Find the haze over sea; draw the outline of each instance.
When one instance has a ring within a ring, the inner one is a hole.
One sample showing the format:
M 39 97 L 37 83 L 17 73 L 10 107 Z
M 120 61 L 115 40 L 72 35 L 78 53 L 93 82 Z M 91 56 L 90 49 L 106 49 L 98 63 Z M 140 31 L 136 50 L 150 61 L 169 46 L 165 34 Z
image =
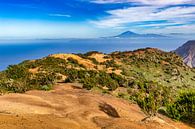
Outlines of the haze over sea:
M 46 56 L 50 54 L 59 53 L 84 53 L 90 51 L 99 51 L 104 53 L 108 53 L 116 51 L 125 51 L 134 50 L 140 48 L 150 47 L 157 48 L 167 51 L 169 51 L 174 50 L 185 42 L 187 41 L 187 39 L 173 38 L 139 38 L 123 39 L 111 38 L 109 39 L 99 38 L 97 39 L 61 39 L 53 40 L 49 39 L 35 40 L 0 40 L 0 71 L 4 70 L 8 65 L 11 65 L 19 63 L 25 60 L 29 60 L 36 59 Z

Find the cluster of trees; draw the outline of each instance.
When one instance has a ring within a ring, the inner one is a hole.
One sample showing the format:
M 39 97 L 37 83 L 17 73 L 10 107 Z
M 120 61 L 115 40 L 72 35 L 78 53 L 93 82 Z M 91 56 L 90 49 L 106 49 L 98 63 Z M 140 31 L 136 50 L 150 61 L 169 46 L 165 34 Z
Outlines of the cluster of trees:
M 83 84 L 83 87 L 89 90 L 93 88 L 94 87 L 101 87 L 99 88 L 107 87 L 111 92 L 120 86 L 124 86 L 127 81 L 125 78 L 119 75 L 117 75 L 114 73 L 107 73 L 103 71 L 85 70 L 67 69 L 66 72 L 67 77 L 68 77 L 65 82 L 78 82 Z

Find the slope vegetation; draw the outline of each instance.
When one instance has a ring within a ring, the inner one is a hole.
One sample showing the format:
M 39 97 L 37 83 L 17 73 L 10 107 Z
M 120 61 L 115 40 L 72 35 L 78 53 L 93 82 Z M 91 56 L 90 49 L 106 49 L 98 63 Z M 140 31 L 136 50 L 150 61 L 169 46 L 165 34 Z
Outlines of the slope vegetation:
M 181 120 L 191 124 L 195 123 L 194 118 L 195 111 L 194 107 L 195 103 L 195 69 L 191 68 L 184 64 L 181 57 L 171 52 L 166 52 L 152 48 L 146 48 L 133 51 L 119 52 L 114 52 L 110 54 L 104 54 L 96 51 L 83 54 L 56 54 L 50 55 L 42 59 L 27 61 L 25 61 L 17 65 L 11 65 L 4 71 L 0 73 L 0 94 L 15 93 L 23 93 L 32 90 L 43 90 L 48 91 L 52 89 L 55 84 L 60 83 L 64 84 L 69 83 L 76 83 L 81 88 L 102 94 L 107 94 L 138 104 L 146 116 L 153 117 L 158 116 L 160 112 L 165 114 L 177 120 Z M 38 107 L 34 107 L 39 109 L 38 111 L 28 110 L 30 112 L 39 112 L 44 114 L 52 111 L 51 110 Z M 1 108 L 4 110 L 9 109 L 8 114 L 12 109 L 11 107 Z M 19 109 L 14 108 L 12 113 L 16 112 L 20 113 Z M 114 113 L 114 117 L 119 117 L 118 111 Z M 30 109 L 30 107 L 25 107 L 21 109 Z M 60 111 L 65 109 L 58 108 Z M 184 103 L 186 105 L 179 106 Z M 105 111 L 109 116 L 109 112 Z M 38 103 L 41 105 L 45 103 Z M 89 100 L 85 98 L 87 102 Z M 106 107 L 110 107 L 108 104 Z M 89 103 L 85 105 L 90 105 Z
M 145 122 L 141 121 L 146 117 L 137 105 L 130 103 L 127 101 L 120 99 L 107 95 L 99 94 L 85 90 L 76 88 L 73 84 L 59 84 L 55 86 L 53 90 L 47 92 L 43 91 L 30 91 L 23 94 L 11 94 L 0 97 L 0 127 L 3 129 L 19 129 L 23 128 L 28 129 L 68 129 L 132 129 L 175 129 L 179 128 L 183 129 L 187 129 L 194 128 L 187 125 L 183 124 L 179 122 L 174 122 L 167 118 L 162 116 L 160 118 L 156 118 L 151 121 Z

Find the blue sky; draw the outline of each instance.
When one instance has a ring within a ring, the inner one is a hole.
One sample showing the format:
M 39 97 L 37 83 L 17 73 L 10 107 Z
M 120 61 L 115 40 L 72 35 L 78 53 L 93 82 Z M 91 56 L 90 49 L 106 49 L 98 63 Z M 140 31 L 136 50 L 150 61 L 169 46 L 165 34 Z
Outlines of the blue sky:
M 195 33 L 195 0 L 0 0 L 0 38 L 70 38 L 92 38 L 97 37 L 114 35 L 124 31 L 131 30 L 140 33 L 161 33 L 165 34 L 174 33 Z

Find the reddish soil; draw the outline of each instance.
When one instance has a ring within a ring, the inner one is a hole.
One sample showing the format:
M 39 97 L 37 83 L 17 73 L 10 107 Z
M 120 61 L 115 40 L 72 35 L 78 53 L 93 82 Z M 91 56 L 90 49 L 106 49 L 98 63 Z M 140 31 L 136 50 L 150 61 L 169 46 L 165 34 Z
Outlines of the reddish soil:
M 3 129 L 189 129 L 194 127 L 189 126 L 179 122 L 175 122 L 163 116 L 160 118 L 156 118 L 152 120 L 145 122 L 141 121 L 146 117 L 137 105 L 129 103 L 129 102 L 124 100 L 107 95 L 100 94 L 73 87 L 72 84 L 59 84 L 55 86 L 54 90 L 46 92 L 47 91 L 30 91 L 24 94 L 11 94 L 5 95 L 0 97 L 0 128 Z

